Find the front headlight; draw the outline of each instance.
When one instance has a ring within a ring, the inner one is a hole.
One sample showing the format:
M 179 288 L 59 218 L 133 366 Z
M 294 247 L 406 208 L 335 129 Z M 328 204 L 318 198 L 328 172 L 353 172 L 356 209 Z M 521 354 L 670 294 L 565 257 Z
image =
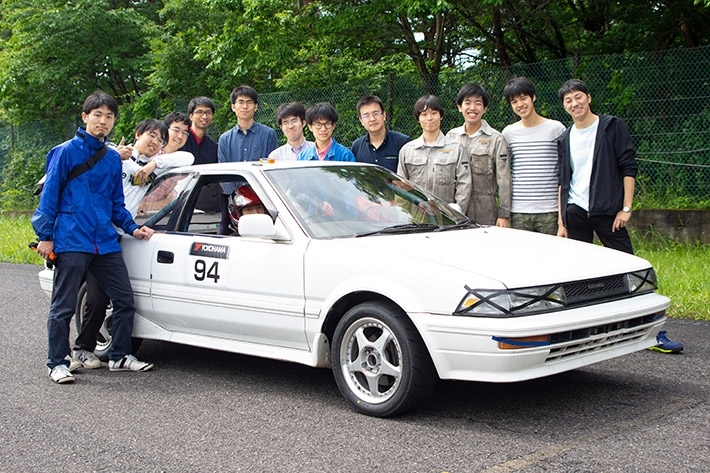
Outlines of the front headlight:
M 631 273 L 625 274 L 625 282 L 630 295 L 631 294 L 655 291 L 657 288 L 657 280 L 655 272 L 652 267 L 648 269 Z
M 547 311 L 566 307 L 566 299 L 562 285 L 547 285 L 509 290 L 505 289 L 493 290 L 475 289 L 465 286 L 467 293 L 459 304 L 453 315 L 507 317 Z

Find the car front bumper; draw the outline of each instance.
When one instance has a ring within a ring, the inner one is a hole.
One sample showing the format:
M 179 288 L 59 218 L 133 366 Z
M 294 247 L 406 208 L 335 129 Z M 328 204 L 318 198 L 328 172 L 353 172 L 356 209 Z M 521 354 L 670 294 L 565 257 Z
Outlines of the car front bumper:
M 665 322 L 665 311 L 671 302 L 666 297 L 652 293 L 626 299 L 555 312 L 512 318 L 490 318 L 440 315 L 436 314 L 409 314 L 422 336 L 441 379 L 450 379 L 492 382 L 512 382 L 543 377 L 578 368 L 645 349 L 657 344 L 655 337 Z M 510 340 L 551 335 L 550 344 L 507 349 L 500 348 L 498 340 Z

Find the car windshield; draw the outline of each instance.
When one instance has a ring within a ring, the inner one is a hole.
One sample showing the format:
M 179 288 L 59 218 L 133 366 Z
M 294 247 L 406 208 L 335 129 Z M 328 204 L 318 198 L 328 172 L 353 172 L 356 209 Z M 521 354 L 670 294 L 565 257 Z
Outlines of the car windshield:
M 356 237 L 464 228 L 469 225 L 467 217 L 451 207 L 447 203 L 387 170 L 378 166 L 344 165 L 338 166 L 308 167 L 266 170 L 265 174 L 279 192 L 285 203 L 311 236 L 318 239 Z

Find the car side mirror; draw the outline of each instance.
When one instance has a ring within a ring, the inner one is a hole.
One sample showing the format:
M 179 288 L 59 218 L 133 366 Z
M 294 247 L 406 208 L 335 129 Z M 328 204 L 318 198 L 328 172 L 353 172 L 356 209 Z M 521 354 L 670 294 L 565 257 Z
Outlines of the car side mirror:
M 250 238 L 271 239 L 275 241 L 286 241 L 290 240 L 290 236 L 284 230 L 280 230 L 274 222 L 269 214 L 247 214 L 240 217 L 238 223 L 238 231 L 240 236 Z

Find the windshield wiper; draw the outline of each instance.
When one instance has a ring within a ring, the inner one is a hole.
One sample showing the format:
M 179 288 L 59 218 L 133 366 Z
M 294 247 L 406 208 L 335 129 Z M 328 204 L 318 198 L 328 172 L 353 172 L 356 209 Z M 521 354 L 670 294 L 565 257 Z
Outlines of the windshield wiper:
M 357 233 L 353 237 L 361 237 L 382 234 L 411 233 L 421 231 L 435 231 L 441 228 L 438 225 L 429 223 L 410 223 L 406 224 L 402 224 L 386 227 L 379 230 Z
M 473 222 L 471 218 L 467 218 L 453 225 L 446 226 L 442 226 L 435 230 L 435 231 L 439 232 L 444 231 L 455 229 L 458 229 L 467 228 L 474 225 L 478 225 L 474 222 Z

